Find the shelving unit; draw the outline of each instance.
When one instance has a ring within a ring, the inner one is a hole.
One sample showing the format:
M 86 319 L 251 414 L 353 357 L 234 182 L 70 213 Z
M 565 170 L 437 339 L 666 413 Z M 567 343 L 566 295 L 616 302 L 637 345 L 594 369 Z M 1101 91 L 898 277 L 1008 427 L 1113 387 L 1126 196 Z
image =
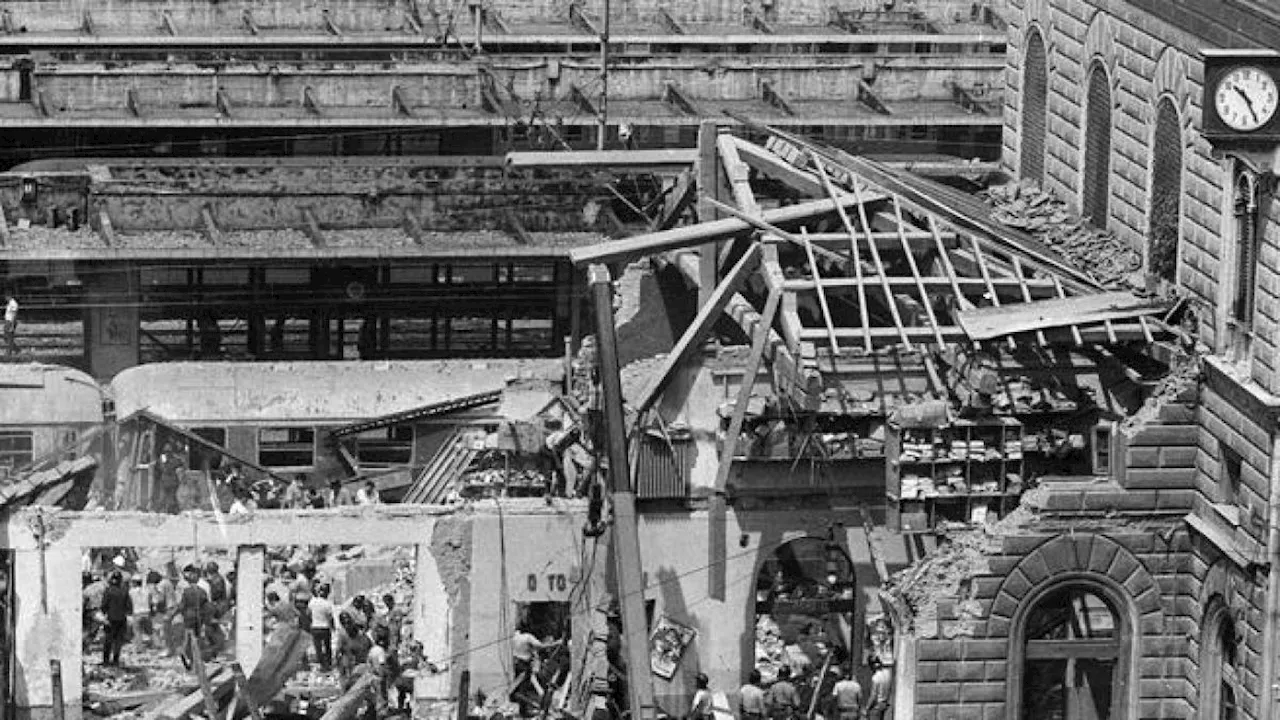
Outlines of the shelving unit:
M 1099 421 L 1096 408 L 1066 411 L 1042 411 L 993 416 L 976 420 L 957 420 L 943 428 L 889 428 L 886 437 L 886 486 L 889 526 L 905 532 L 932 532 L 942 523 L 978 524 L 1003 516 L 1017 507 L 1021 494 L 1029 484 L 1044 476 L 1090 476 L 1109 473 L 1111 424 Z

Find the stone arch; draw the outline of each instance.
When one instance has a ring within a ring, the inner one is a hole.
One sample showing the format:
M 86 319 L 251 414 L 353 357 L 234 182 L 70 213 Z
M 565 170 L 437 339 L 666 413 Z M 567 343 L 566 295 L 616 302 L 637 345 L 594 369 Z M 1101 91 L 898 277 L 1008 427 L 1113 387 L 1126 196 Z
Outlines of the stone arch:
M 1186 90 L 1191 87 L 1189 58 L 1185 53 L 1175 47 L 1166 47 L 1160 54 L 1153 74 L 1150 110 L 1154 114 L 1158 100 L 1163 97 L 1171 97 L 1182 121 L 1184 133 L 1192 127 L 1191 114 L 1193 104 L 1191 94 Z
M 1106 69 L 1108 77 L 1111 81 L 1113 91 L 1117 56 L 1115 45 L 1115 30 L 1109 14 L 1105 12 L 1096 12 L 1089 25 L 1084 41 L 1081 66 L 1083 71 L 1087 74 L 1090 64 L 1096 59 L 1101 60 Z
M 1152 614 L 1163 620 L 1163 612 L 1158 585 L 1132 552 L 1102 534 L 1060 534 L 1047 540 L 1025 555 L 1004 578 L 993 602 L 988 623 L 988 637 L 1007 637 L 1011 631 L 1013 620 L 1026 599 L 1066 574 L 1120 588 L 1128 595 L 1137 614 L 1143 619 Z

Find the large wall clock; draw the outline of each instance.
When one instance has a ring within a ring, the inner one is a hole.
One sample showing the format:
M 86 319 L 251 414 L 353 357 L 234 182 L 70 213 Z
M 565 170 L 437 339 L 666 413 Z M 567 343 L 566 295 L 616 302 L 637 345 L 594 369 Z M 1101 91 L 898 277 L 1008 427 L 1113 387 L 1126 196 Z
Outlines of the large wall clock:
M 1203 50 L 1204 72 L 1203 135 L 1216 144 L 1273 144 L 1280 141 L 1280 53 L 1269 50 Z

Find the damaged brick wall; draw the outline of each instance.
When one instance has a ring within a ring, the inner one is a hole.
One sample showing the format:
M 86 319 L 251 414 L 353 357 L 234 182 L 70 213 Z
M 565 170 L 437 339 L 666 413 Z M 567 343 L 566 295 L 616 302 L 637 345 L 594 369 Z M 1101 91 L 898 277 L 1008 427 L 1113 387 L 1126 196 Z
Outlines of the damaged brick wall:
M 469 578 L 472 560 L 472 523 L 470 518 L 455 515 L 438 518 L 434 526 L 429 549 L 436 562 L 440 577 L 448 596 L 450 609 L 453 620 L 450 629 L 449 647 L 456 653 L 470 646 L 470 613 L 471 603 Z M 450 657 L 451 677 L 450 686 L 455 688 L 465 663 L 455 665 Z

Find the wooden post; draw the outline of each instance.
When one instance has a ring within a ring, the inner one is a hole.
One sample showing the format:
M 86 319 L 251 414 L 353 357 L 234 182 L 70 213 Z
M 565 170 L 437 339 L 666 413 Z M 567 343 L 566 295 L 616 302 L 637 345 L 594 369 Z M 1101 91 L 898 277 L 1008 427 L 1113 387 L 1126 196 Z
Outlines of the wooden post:
M 253 720 L 263 720 L 257 699 L 253 697 L 247 688 L 247 679 L 239 662 L 233 661 L 230 666 L 238 700 L 244 704 Z M 228 718 L 234 718 L 238 702 L 233 700 L 228 714 Z
M 203 648 L 197 635 L 194 632 L 187 630 L 187 640 L 192 660 L 192 667 L 197 678 L 205 706 L 207 718 L 214 720 L 218 718 L 217 706 L 207 674 L 203 659 Z

